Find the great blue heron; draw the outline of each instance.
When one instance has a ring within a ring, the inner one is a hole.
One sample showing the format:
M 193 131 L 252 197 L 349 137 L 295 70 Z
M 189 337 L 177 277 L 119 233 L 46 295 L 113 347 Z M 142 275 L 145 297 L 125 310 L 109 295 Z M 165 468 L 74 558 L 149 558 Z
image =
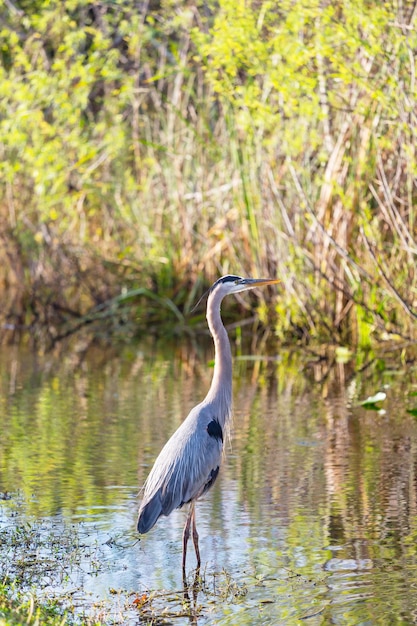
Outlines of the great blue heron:
M 161 515 L 167 516 L 175 509 L 190 502 L 190 506 L 183 533 L 183 548 L 182 571 L 185 578 L 185 570 L 187 547 L 191 526 L 197 561 L 197 571 L 201 563 L 195 517 L 195 501 L 213 485 L 217 477 L 222 457 L 224 435 L 228 432 L 232 403 L 232 355 L 227 332 L 222 322 L 220 311 L 221 303 L 225 296 L 280 282 L 275 279 L 252 279 L 231 275 L 227 275 L 217 280 L 209 290 L 207 305 L 207 321 L 215 345 L 215 362 L 212 382 L 206 398 L 191 410 L 188 416 L 165 445 L 157 458 L 145 484 L 143 499 L 140 507 L 137 526 L 139 533 L 147 533 L 155 524 Z

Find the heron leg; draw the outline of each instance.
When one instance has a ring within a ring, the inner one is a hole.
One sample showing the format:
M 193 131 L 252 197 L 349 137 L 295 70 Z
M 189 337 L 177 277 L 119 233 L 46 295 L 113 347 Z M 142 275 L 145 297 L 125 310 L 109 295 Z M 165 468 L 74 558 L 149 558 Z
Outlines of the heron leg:
M 197 573 L 200 569 L 201 561 L 199 547 L 199 537 L 196 526 L 195 515 L 195 508 L 193 505 L 192 514 L 192 527 L 193 541 L 196 555 L 197 563 Z
M 185 581 L 186 577 L 185 571 L 186 563 L 187 546 L 190 534 L 190 525 L 193 517 L 194 507 L 194 502 L 192 502 L 189 510 L 184 528 L 183 535 L 183 549 L 182 568 L 183 578 Z
M 184 603 L 189 613 L 188 616 L 190 620 L 190 624 L 197 625 L 197 619 L 199 614 L 199 610 L 197 607 L 198 592 L 202 589 L 199 584 L 199 577 L 198 572 L 195 577 L 194 582 L 192 586 L 192 600 L 190 599 L 190 595 L 191 585 L 188 584 L 185 578 L 183 578 L 183 585 Z

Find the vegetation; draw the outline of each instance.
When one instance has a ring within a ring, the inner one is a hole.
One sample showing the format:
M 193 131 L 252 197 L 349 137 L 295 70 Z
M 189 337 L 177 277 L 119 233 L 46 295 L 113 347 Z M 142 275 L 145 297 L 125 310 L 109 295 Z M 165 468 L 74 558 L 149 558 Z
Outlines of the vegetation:
M 65 626 L 67 620 L 59 614 L 58 607 L 42 605 L 37 606 L 32 597 L 29 599 L 19 595 L 19 597 L 14 599 L 10 599 L 10 590 L 6 584 L 0 584 L 0 626 L 10 626 L 31 625 L 36 626 L 40 624 L 51 626 Z
M 375 3 L 368 0 L 323 1 L 193 0 L 154 0 L 144 3 L 133 0 L 87 0 L 47 1 L 7 0 L 0 9 L 0 147 L 1 290 L 7 305 L 5 329 L 44 328 L 53 341 L 87 323 L 108 320 L 110 330 L 148 331 L 168 315 L 181 324 L 203 286 L 223 272 L 279 276 L 283 281 L 274 321 L 279 338 L 347 342 L 364 346 L 395 335 L 414 338 L 417 313 L 416 237 L 416 49 L 416 2 L 412 1 Z

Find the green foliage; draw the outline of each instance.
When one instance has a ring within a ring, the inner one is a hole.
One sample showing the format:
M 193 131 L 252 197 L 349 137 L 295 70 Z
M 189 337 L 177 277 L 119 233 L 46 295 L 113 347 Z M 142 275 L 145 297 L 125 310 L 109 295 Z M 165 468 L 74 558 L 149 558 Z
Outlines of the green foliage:
M 147 7 L 134 2 L 73 0 L 62 3 L 38 1 L 4 5 L 0 10 L 0 215 L 4 242 L 0 283 L 20 293 L 9 314 L 20 323 L 40 321 L 50 329 L 71 317 L 85 316 L 104 302 L 141 286 L 167 296 L 178 308 L 190 309 L 189 288 L 202 274 L 208 283 L 221 271 L 258 275 L 278 274 L 283 284 L 277 324 L 278 335 L 370 345 L 376 338 L 415 334 L 417 277 L 415 270 L 416 138 L 416 33 L 413 3 L 332 2 L 221 0 L 217 3 L 166 1 Z
M 122 126 L 114 133 L 114 126 L 128 102 L 129 81 L 126 75 L 122 86 L 117 83 L 122 77 L 119 65 L 120 52 L 111 48 L 110 36 L 106 37 L 96 26 L 85 23 L 83 29 L 70 13 L 89 9 L 86 1 L 64 7 L 59 3 L 46 3 L 41 13 L 26 14 L 19 22 L 22 28 L 18 36 L 13 26 L 1 32 L 3 53 L 14 60 L 12 67 L 1 69 L 2 108 L 3 112 L 0 128 L 4 153 L 0 168 L 3 180 L 8 182 L 13 190 L 19 190 L 29 204 L 29 218 L 35 209 L 33 227 L 37 227 L 36 221 L 56 223 L 56 234 L 61 235 L 74 222 L 93 217 L 106 193 L 106 180 L 126 143 Z M 78 216 L 73 210 L 78 204 Z M 101 188 L 101 198 L 96 193 Z
M 404 307 L 413 321 L 417 317 L 402 285 L 410 275 L 410 247 L 414 248 L 414 215 L 415 191 L 414 152 L 416 121 L 406 114 L 416 97 L 414 48 L 416 40 L 411 3 L 400 12 L 394 4 L 384 3 L 377 6 L 364 0 L 323 4 L 319 2 L 246 3 L 222 0 L 210 29 L 204 32 L 197 27 L 193 33 L 207 76 L 219 98 L 233 108 L 238 134 L 255 147 L 251 150 L 262 157 L 261 173 L 269 175 L 274 193 L 280 201 L 274 212 L 283 214 L 276 240 L 277 244 L 288 238 L 293 241 L 292 249 L 285 243 L 289 258 L 277 265 L 301 283 L 279 306 L 279 332 L 284 331 L 287 317 L 294 321 L 302 314 L 305 331 L 323 336 L 331 334 L 340 341 L 348 330 L 350 339 L 365 346 L 371 340 L 365 325 L 392 330 L 392 293 L 407 303 Z M 305 257 L 301 268 L 296 268 L 296 256 Z M 400 181 L 412 191 L 406 194 L 401 190 Z M 324 296 L 330 285 L 334 293 Z M 265 214 L 265 198 L 260 202 Z M 414 272 L 411 268 L 412 281 L 415 289 Z
M 321 147 L 322 137 L 316 130 L 324 112 L 320 96 L 319 83 L 322 78 L 330 83 L 327 96 L 336 116 L 338 109 L 346 109 L 353 86 L 358 86 L 372 98 L 383 99 L 383 92 L 376 90 L 377 81 L 367 81 L 367 63 L 383 61 L 385 45 L 393 31 L 394 11 L 386 5 L 368 7 L 366 2 L 332 3 L 325 6 L 320 2 L 281 2 L 278 8 L 274 2 L 252 3 L 223 0 L 213 26 L 207 34 L 195 28 L 194 36 L 206 65 L 207 75 L 214 85 L 216 93 L 232 102 L 241 112 L 240 119 L 243 131 L 250 131 L 254 123 L 269 130 L 275 146 L 280 145 L 283 151 L 297 156 L 306 141 L 314 150 Z M 358 101 L 352 111 L 367 111 L 365 101 Z M 300 133 L 300 127 L 309 134 Z
M 31 625 L 36 626 L 40 624 L 47 626 L 65 626 L 67 622 L 66 618 L 61 615 L 58 605 L 52 603 L 49 605 L 36 605 L 32 597 L 25 597 L 25 594 L 15 593 L 11 600 L 9 587 L 4 582 L 0 584 L 0 626 L 16 626 Z

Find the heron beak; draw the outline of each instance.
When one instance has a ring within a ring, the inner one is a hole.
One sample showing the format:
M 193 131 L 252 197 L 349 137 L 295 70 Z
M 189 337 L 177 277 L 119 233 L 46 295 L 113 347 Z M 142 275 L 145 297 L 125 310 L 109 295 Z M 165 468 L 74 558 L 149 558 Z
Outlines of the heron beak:
M 242 279 L 241 284 L 244 289 L 249 289 L 263 286 L 267 285 L 276 284 L 280 282 L 280 280 L 278 279 L 258 279 L 244 278 L 246 279 Z

